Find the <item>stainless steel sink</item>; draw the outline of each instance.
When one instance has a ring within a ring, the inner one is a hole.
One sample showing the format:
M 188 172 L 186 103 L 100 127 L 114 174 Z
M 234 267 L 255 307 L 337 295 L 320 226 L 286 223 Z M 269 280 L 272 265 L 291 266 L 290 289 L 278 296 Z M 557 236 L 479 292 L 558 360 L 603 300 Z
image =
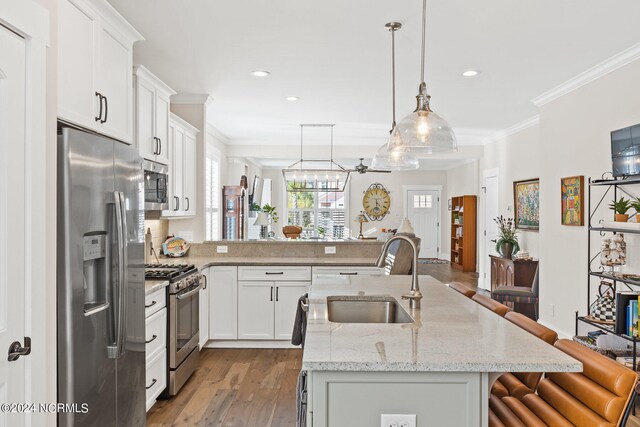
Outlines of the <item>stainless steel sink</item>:
M 337 296 L 327 296 L 328 316 L 329 322 L 346 323 L 413 323 L 413 320 L 394 298 L 389 296 L 361 296 L 357 297 Z

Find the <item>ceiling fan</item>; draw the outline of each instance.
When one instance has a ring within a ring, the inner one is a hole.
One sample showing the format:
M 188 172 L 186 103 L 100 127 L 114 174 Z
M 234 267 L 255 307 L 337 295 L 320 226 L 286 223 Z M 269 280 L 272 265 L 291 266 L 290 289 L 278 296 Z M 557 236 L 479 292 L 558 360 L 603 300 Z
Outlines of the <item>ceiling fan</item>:
M 370 172 L 379 173 L 389 173 L 392 171 L 390 170 L 384 170 L 370 169 L 369 166 L 363 164 L 363 162 L 364 158 L 360 158 L 360 164 L 357 165 L 352 171 L 357 173 L 362 174 Z

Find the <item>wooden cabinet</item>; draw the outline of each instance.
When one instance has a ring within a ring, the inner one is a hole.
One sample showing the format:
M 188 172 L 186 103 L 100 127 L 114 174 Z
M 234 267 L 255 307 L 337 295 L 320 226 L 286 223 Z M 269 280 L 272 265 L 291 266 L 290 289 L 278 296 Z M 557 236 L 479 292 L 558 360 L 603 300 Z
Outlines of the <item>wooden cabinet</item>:
M 223 239 L 230 240 L 235 240 L 240 239 L 243 234 L 245 213 L 245 200 L 246 190 L 240 186 L 223 186 L 223 201 L 222 205 L 223 213 L 223 222 L 222 226 L 223 230 Z
M 490 254 L 491 264 L 491 288 L 492 292 L 497 286 L 511 286 L 532 287 L 533 281 L 538 264 L 538 260 L 525 260 L 509 259 L 496 256 Z
M 238 287 L 237 272 L 238 268 L 234 266 L 223 266 L 219 267 L 211 267 L 206 274 L 209 293 L 209 320 L 208 331 L 209 339 L 214 340 L 234 340 L 238 339 Z
M 198 129 L 174 114 L 170 114 L 169 129 L 169 161 L 170 165 L 169 180 L 169 210 L 161 212 L 163 217 L 183 217 L 194 216 L 196 212 L 196 139 Z
M 146 410 L 148 411 L 153 405 L 160 394 L 165 388 L 167 384 L 166 372 L 167 368 L 166 348 L 167 328 L 166 287 L 145 296 L 145 344 L 146 366 Z
M 58 117 L 62 120 L 129 143 L 133 142 L 132 64 L 133 46 L 135 42 L 144 38 L 104 0 L 64 0 L 59 3 L 58 16 Z
M 465 272 L 472 272 L 476 271 L 477 258 L 476 253 L 476 247 L 477 197 L 473 195 L 467 195 L 452 198 L 451 223 L 451 252 L 450 256 L 451 266 L 459 269 Z
M 135 84 L 135 125 L 136 143 L 143 158 L 165 164 L 170 164 L 169 118 L 170 112 L 170 96 L 176 93 L 173 90 L 143 66 L 139 65 L 134 68 Z

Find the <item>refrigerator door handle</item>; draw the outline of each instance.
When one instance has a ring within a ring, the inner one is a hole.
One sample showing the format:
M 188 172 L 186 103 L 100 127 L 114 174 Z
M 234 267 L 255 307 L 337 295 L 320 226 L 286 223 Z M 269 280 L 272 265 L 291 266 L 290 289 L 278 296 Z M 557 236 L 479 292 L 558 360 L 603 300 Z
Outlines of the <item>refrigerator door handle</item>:
M 128 241 L 127 236 L 128 232 L 126 212 L 126 200 L 123 192 L 119 192 L 121 215 L 121 239 L 122 243 L 121 247 L 122 255 L 122 266 L 121 270 L 122 276 L 122 280 L 120 283 L 120 292 L 119 296 L 120 312 L 119 337 L 119 355 L 123 356 L 125 351 L 124 346 L 125 336 L 126 314 L 128 286 L 128 272 L 129 268 L 128 249 Z
M 122 200 L 119 192 L 113 192 L 114 204 L 114 208 L 116 220 L 116 242 L 117 252 L 116 256 L 117 260 L 117 283 L 118 285 L 116 298 L 113 298 L 117 301 L 114 308 L 113 325 L 113 331 L 115 331 L 115 341 L 114 345 L 108 347 L 108 357 L 112 359 L 116 359 L 120 357 L 122 344 L 121 341 L 122 336 L 121 332 L 123 316 L 122 294 L 124 270 L 123 231 L 122 206 Z

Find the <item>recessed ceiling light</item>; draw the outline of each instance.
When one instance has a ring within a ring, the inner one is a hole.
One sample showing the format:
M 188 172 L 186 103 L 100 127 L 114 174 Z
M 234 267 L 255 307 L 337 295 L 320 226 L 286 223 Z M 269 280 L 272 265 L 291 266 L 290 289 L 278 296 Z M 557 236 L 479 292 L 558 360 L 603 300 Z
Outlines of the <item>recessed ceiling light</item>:
M 270 75 L 270 72 L 262 70 L 254 70 L 256 71 L 252 71 L 251 74 L 256 77 L 265 77 Z
M 480 72 L 476 70 L 467 70 L 462 73 L 462 76 L 467 77 L 473 77 L 477 76 Z
M 286 96 L 285 99 L 287 101 L 296 101 L 300 99 L 299 97 L 295 96 Z

